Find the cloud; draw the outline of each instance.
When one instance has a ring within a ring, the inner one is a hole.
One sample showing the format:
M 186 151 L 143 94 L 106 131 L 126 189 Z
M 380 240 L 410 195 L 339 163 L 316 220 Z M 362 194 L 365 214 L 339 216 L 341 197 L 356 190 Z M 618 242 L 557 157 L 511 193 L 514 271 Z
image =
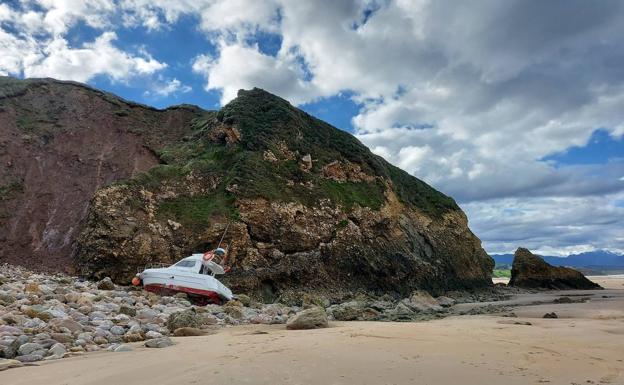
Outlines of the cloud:
M 302 79 L 303 70 L 299 64 L 287 57 L 275 57 L 261 53 L 257 46 L 248 46 L 238 43 L 227 43 L 221 40 L 219 50 L 219 55 L 216 59 L 207 55 L 198 55 L 193 62 L 193 70 L 197 73 L 204 75 L 207 80 L 206 90 L 218 89 L 222 91 L 221 103 L 224 104 L 235 98 L 238 90 L 260 87 L 286 98 L 295 103 L 300 103 L 307 100 L 315 93 L 314 86 Z
M 473 202 L 462 205 L 470 220 L 471 227 L 477 229 L 486 249 L 491 253 L 505 253 L 512 252 L 519 246 L 527 247 L 545 255 L 561 255 L 598 249 L 609 249 L 615 252 L 624 253 L 624 239 L 621 234 L 621 230 L 624 226 L 624 208 L 613 203 L 624 198 L 622 193 L 612 196 L 572 198 L 549 197 L 545 198 L 508 198 L 485 202 Z
M 114 10 L 114 3 L 103 0 L 82 1 L 60 0 L 40 0 L 35 3 L 42 11 L 28 8 L 16 10 L 4 5 L 0 9 L 0 43 L 2 50 L 0 57 L 0 73 L 7 75 L 31 77 L 48 77 L 85 82 L 98 75 L 104 75 L 115 81 L 126 81 L 132 77 L 150 75 L 167 68 L 167 64 L 157 60 L 144 50 L 133 53 L 124 51 L 114 45 L 117 35 L 112 31 L 102 32 L 93 42 L 86 42 L 79 47 L 70 46 L 65 36 L 66 32 L 80 20 L 91 27 L 104 28 L 109 25 L 108 14 Z M 6 29 L 2 25 L 11 27 Z
M 105 32 L 91 43 L 86 43 L 82 48 L 69 48 L 65 39 L 57 39 L 53 40 L 40 50 L 39 57 L 41 59 L 23 63 L 23 72 L 26 77 L 43 77 L 48 76 L 60 79 L 85 82 L 97 75 L 104 74 L 114 80 L 121 81 L 137 75 L 149 75 L 165 68 L 167 64 L 157 61 L 144 52 L 141 56 L 134 56 L 120 50 L 111 44 L 116 38 L 115 32 Z
M 144 95 L 150 97 L 150 96 L 161 97 L 168 97 L 171 95 L 183 94 L 192 91 L 192 87 L 184 84 L 176 78 L 165 80 L 161 75 L 157 82 L 152 86 L 150 90 L 145 91 Z

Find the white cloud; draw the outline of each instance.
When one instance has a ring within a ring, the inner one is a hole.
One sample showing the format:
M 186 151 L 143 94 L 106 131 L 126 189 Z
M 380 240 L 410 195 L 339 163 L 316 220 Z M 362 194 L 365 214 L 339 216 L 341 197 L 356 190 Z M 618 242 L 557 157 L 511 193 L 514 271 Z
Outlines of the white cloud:
M 198 55 L 193 62 L 193 70 L 205 76 L 207 80 L 206 90 L 218 89 L 222 91 L 221 103 L 224 104 L 235 98 L 238 90 L 259 87 L 275 93 L 290 100 L 296 104 L 310 99 L 310 95 L 315 95 L 315 91 L 312 85 L 302 79 L 302 70 L 299 64 L 286 57 L 275 57 L 261 53 L 257 46 L 246 46 L 239 43 L 227 43 L 221 40 L 218 58 L 213 58 L 207 55 Z
M 624 208 L 612 203 L 624 197 L 623 193 L 610 196 L 561 198 L 557 197 L 539 198 L 507 198 L 484 202 L 473 202 L 461 205 L 470 219 L 470 226 L 479 230 L 478 234 L 487 250 L 492 253 L 504 253 L 513 252 L 520 245 L 544 255 L 564 255 L 598 249 L 610 249 L 617 252 L 624 252 L 624 239 L 621 234 L 621 230 L 624 226 Z
M 12 26 L 17 32 L 10 33 L 0 26 L 0 46 L 2 50 L 0 57 L 0 73 L 7 75 L 33 77 L 52 77 L 65 80 L 87 81 L 98 75 L 105 75 L 115 81 L 126 81 L 132 77 L 150 75 L 165 69 L 167 65 L 153 58 L 143 50 L 134 54 L 123 51 L 113 44 L 117 37 L 116 33 L 111 31 L 104 32 L 92 42 L 86 42 L 80 47 L 71 47 L 66 39 L 65 33 L 80 20 L 95 28 L 104 28 L 109 25 L 108 15 L 116 9 L 111 1 L 101 0 L 78 1 L 74 0 L 38 0 L 32 2 L 39 8 L 28 8 L 29 2 L 23 3 L 23 9 L 13 9 L 3 4 L 0 8 L 0 20 Z
M 84 82 L 99 74 L 104 74 L 117 81 L 122 81 L 136 75 L 149 75 L 165 68 L 166 64 L 160 62 L 147 55 L 139 56 L 133 56 L 111 45 L 116 38 L 116 34 L 112 32 L 105 32 L 92 43 L 87 43 L 81 48 L 69 48 L 66 40 L 59 38 L 53 40 L 40 49 L 40 60 L 23 63 L 23 72 L 26 77 L 52 77 L 65 80 L 72 80 Z
M 158 82 L 153 85 L 150 90 L 145 91 L 144 95 L 146 96 L 167 97 L 171 95 L 183 94 L 192 91 L 192 87 L 184 84 L 176 78 L 166 80 L 159 76 Z

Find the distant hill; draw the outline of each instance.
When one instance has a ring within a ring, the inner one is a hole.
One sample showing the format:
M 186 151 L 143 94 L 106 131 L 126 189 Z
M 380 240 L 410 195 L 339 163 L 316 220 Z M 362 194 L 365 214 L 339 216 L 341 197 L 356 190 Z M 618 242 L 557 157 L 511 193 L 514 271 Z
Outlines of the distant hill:
M 566 257 L 542 256 L 545 261 L 556 266 L 564 266 L 580 268 L 622 269 L 624 269 L 624 255 L 618 254 L 603 250 L 594 251 L 577 254 L 571 254 Z M 513 254 L 491 254 L 497 265 L 511 265 L 513 261 Z

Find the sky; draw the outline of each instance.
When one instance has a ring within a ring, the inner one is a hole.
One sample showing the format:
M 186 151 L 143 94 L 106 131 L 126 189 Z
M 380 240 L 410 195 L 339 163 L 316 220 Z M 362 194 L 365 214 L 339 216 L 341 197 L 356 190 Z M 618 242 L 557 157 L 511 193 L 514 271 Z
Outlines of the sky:
M 441 0 L 352 1 L 246 0 L 0 0 L 0 75 L 22 77 L 47 77 L 84 82 L 135 101 L 159 107 L 188 103 L 215 110 L 235 97 L 237 90 L 261 87 L 341 129 L 351 132 L 374 152 L 456 199 L 468 216 L 470 225 L 489 253 L 506 253 L 522 245 L 545 255 L 561 255 L 601 249 L 624 253 L 624 30 L 624 2 L 571 0 L 532 1 L 498 0 L 453 1 Z

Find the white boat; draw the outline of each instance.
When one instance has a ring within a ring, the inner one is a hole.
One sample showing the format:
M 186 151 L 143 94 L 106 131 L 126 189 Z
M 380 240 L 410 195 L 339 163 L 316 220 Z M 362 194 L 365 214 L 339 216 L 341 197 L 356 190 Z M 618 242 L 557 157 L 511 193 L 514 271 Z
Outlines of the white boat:
M 219 248 L 214 251 L 201 254 L 193 254 L 168 267 L 148 268 L 137 274 L 132 283 L 137 286 L 142 284 L 145 290 L 162 295 L 169 295 L 181 292 L 187 293 L 191 300 L 199 304 L 215 303 L 220 304 L 234 298 L 231 290 L 214 277 L 226 273 L 227 270 L 213 260 L 217 256 L 224 257 L 225 251 Z

